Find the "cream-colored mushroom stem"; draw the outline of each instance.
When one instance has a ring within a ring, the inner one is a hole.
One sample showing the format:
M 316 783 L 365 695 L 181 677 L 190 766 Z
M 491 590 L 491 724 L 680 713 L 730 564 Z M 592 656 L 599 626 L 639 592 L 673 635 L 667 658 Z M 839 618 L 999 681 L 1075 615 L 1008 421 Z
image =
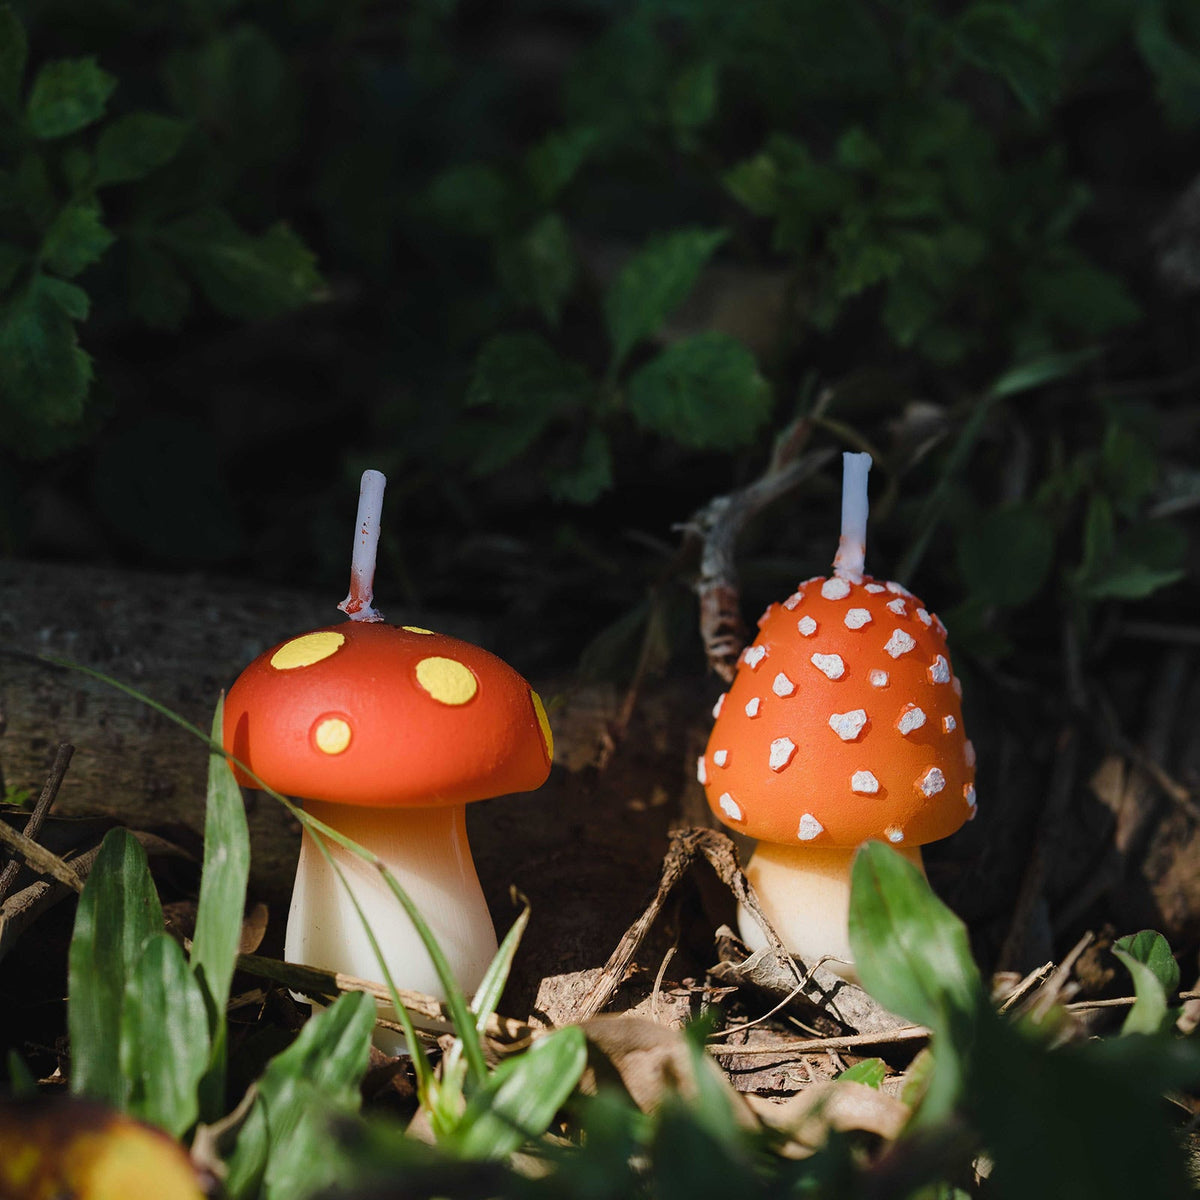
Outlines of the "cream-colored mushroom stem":
M 468 847 L 464 805 L 420 808 L 381 808 L 302 800 L 305 811 L 375 853 L 409 895 L 439 944 L 459 985 L 469 997 L 476 990 L 497 949 L 497 939 Z M 288 921 L 285 948 L 286 960 L 381 981 L 381 969 L 349 895 L 308 831 L 304 832 Z M 328 845 L 333 859 L 345 875 L 373 931 L 397 987 L 417 990 L 444 1000 L 446 996 L 421 939 L 377 868 L 334 842 Z M 390 1054 L 406 1052 L 405 1037 L 377 1028 L 375 1044 Z M 380 1016 L 395 1020 L 396 1014 L 389 1004 L 380 1003 Z
M 787 949 L 810 967 L 823 956 L 830 955 L 839 960 L 827 962 L 825 966 L 849 981 L 856 981 L 848 927 L 851 865 L 857 848 L 809 847 L 760 842 L 744 869 L 770 921 Z M 741 937 L 753 951 L 767 946 L 766 938 L 754 918 L 743 906 L 739 906 L 738 920 Z M 920 847 L 895 847 L 898 852 L 923 871 Z

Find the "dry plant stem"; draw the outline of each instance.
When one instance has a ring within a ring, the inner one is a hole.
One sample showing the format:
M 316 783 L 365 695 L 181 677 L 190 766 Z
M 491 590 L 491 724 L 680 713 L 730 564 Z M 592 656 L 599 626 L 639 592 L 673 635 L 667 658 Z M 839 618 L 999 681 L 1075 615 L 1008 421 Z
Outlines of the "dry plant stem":
M 56 798 L 75 748 L 70 743 L 60 743 L 49 775 L 23 831 L 23 835 L 30 840 L 36 840 L 46 817 Z M 20 869 L 19 863 L 14 860 L 6 865 L 0 875 L 0 903 L 4 900 L 12 886 Z
M 923 1040 L 930 1036 L 930 1028 L 919 1025 L 911 1025 L 881 1032 L 822 1037 L 781 1040 L 773 1043 L 738 1046 L 715 1044 L 709 1046 L 709 1051 L 716 1056 L 729 1056 L 741 1058 L 762 1055 L 794 1056 L 829 1050 L 851 1050 L 865 1046 L 877 1046 Z
M 9 828 L 4 822 L 0 822 L 0 842 L 16 853 L 33 869 L 38 873 L 50 876 L 79 893 L 83 890 L 83 881 L 71 865 L 36 842 Z

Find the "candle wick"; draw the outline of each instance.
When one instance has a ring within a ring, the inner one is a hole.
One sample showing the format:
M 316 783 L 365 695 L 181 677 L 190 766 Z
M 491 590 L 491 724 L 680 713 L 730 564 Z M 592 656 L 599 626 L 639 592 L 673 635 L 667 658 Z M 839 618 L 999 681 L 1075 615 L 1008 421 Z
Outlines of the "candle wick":
M 355 538 L 352 554 L 349 594 L 337 607 L 355 621 L 378 622 L 384 619 L 383 614 L 372 607 L 373 595 L 373 582 L 376 564 L 383 496 L 387 478 L 379 471 L 368 469 L 362 474 L 356 522 L 360 535 Z
M 872 459 L 868 453 L 844 452 L 843 460 L 842 524 L 838 550 L 833 561 L 834 575 L 855 582 L 861 581 L 865 565 L 865 546 L 867 519 L 869 507 L 867 481 Z

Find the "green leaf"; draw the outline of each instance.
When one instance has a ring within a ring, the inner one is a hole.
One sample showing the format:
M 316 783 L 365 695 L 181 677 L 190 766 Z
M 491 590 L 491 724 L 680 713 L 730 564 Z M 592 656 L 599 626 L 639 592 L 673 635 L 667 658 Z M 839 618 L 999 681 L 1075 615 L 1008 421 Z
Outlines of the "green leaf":
M 12 284 L 19 272 L 29 261 L 29 255 L 19 247 L 6 242 L 0 242 L 0 292 L 7 290 Z
M 430 187 L 427 197 L 435 215 L 448 229 L 474 236 L 485 236 L 498 233 L 506 222 L 509 203 L 509 187 L 501 175 L 492 168 L 480 163 L 470 163 L 451 168 L 439 176 Z
M 465 400 L 469 407 L 495 409 L 495 418 L 481 422 L 481 436 L 473 438 L 471 468 L 474 474 L 485 475 L 508 463 L 529 448 L 554 418 L 576 412 L 594 390 L 585 370 L 576 363 L 560 358 L 544 339 L 533 333 L 494 336 L 481 348 Z
M 589 126 L 579 126 L 553 132 L 532 147 L 526 155 L 525 170 L 538 197 L 544 203 L 551 202 L 570 184 L 599 143 L 599 131 Z
M 724 230 L 682 229 L 653 239 L 624 266 L 604 297 L 604 311 L 613 353 L 613 368 L 617 370 L 632 348 L 641 340 L 654 334 L 691 291 L 704 265 L 727 236 Z
M 216 309 L 231 317 L 253 319 L 277 316 L 313 300 L 322 281 L 315 265 L 315 256 L 285 224 L 276 224 L 258 238 L 241 230 L 224 210 L 205 210 L 176 222 L 163 230 L 163 241 L 189 266 L 206 296 Z
M 0 7 L 0 106 L 11 112 L 17 108 L 22 80 L 27 59 L 28 46 L 25 28 L 8 3 Z
M 1031 504 L 1020 503 L 989 512 L 963 526 L 958 537 L 957 550 L 960 569 L 972 592 L 983 603 L 1014 607 L 1024 604 L 1039 592 L 1048 577 L 1053 561 L 1055 544 L 1053 529 L 1046 517 Z
M 90 357 L 79 347 L 73 321 L 87 317 L 88 295 L 73 285 L 40 274 L 0 308 L 0 409 L 9 408 L 24 416 L 36 418 L 38 424 L 52 427 L 70 425 L 81 418 L 92 374 Z
M 556 324 L 564 301 L 573 287 L 577 272 L 577 259 L 566 225 L 558 214 L 550 213 L 541 218 L 519 236 L 501 241 L 496 250 L 496 262 L 499 278 L 508 292 L 519 304 L 536 307 L 548 323 Z
M 708 60 L 688 65 L 670 81 L 667 96 L 667 110 L 671 124 L 681 131 L 690 131 L 698 129 L 709 122 L 716 112 L 718 100 L 718 70 L 715 62 Z
M 1006 371 L 994 381 L 988 390 L 990 397 L 1001 398 L 1016 395 L 1074 375 L 1084 366 L 1097 357 L 1098 348 L 1090 348 L 1079 352 L 1047 355 L 1018 364 Z
M 530 917 L 531 907 L 527 900 L 522 910 L 504 938 L 476 990 L 470 1005 L 470 1011 L 476 1015 L 476 1028 L 479 1033 L 483 1032 L 490 1017 L 495 1011 L 508 978 L 514 957 Z
M 1180 977 L 1179 967 L 1165 938 L 1154 930 L 1145 930 L 1120 938 L 1113 945 L 1112 952 L 1128 969 L 1133 979 L 1136 999 L 1122 1026 L 1122 1034 L 1154 1034 L 1168 1031 L 1175 1019 L 1168 1009 L 1168 997 L 1177 989 Z
M 127 983 L 135 977 L 138 962 L 149 939 L 163 931 L 163 913 L 141 844 L 126 830 L 117 827 L 106 834 L 79 901 L 69 953 L 68 980 L 68 1027 L 72 1057 L 71 1092 L 124 1107 L 130 1096 L 131 1082 L 121 1070 L 122 1014 Z
M 182 948 L 164 931 L 149 937 L 125 986 L 120 1021 L 119 1068 L 129 1089 L 128 1111 L 180 1138 L 195 1122 L 199 1113 L 198 1086 L 209 1062 L 209 1031 L 204 994 L 187 966 Z
M 1120 278 L 1077 255 L 1064 253 L 1059 262 L 1031 270 L 1027 289 L 1032 304 L 1049 319 L 1087 337 L 1099 337 L 1139 319 L 1141 310 Z
M 1181 128 L 1188 128 L 1200 121 L 1200 55 L 1177 39 L 1167 27 L 1163 4 L 1145 3 L 1137 6 L 1137 17 L 1134 31 L 1137 48 L 1154 77 L 1159 100 L 1172 124 Z
M 75 132 L 93 123 L 103 115 L 107 101 L 118 81 L 99 67 L 93 57 L 79 59 L 59 60 L 47 64 L 39 71 L 30 93 L 27 108 L 29 127 L 37 138 L 55 139 Z
M 68 204 L 61 210 L 45 234 L 41 248 L 41 256 L 46 266 L 59 275 L 73 277 L 99 260 L 116 239 L 103 223 L 100 207 L 95 201 L 77 201 Z
M 1133 521 L 1118 530 L 1112 506 L 1106 496 L 1092 495 L 1085 520 L 1083 561 L 1075 578 L 1082 596 L 1089 599 L 1141 599 L 1183 577 L 1188 543 L 1186 535 L 1180 527 L 1165 519 Z
M 108 124 L 100 134 L 96 147 L 96 185 L 100 186 L 138 180 L 170 161 L 178 152 L 188 132 L 188 125 L 182 121 L 153 113 L 139 112 L 126 115 Z
M 1043 112 L 1056 97 L 1059 86 L 1059 68 L 1052 41 L 1037 20 L 1023 14 L 1018 7 L 996 2 L 983 2 L 970 5 L 958 18 L 954 28 L 957 48 L 966 60 L 979 68 L 1002 76 L 1027 111 L 1035 116 Z
M 581 505 L 591 504 L 613 485 L 612 460 L 608 436 L 600 426 L 594 425 L 587 430 L 577 456 L 568 466 L 551 466 L 544 472 L 548 489 L 555 499 Z
M 582 1028 L 568 1025 L 536 1041 L 528 1051 L 504 1061 L 491 1075 L 484 1086 L 473 1094 L 448 1144 L 456 1154 L 466 1159 L 505 1158 L 523 1144 L 539 1137 L 574 1090 L 587 1062 L 587 1043 Z
M 837 1081 L 845 1081 L 863 1083 L 873 1088 L 878 1089 L 889 1074 L 887 1064 L 880 1058 L 869 1058 L 861 1061 L 836 1076 Z
M 711 332 L 695 335 L 676 342 L 634 373 L 629 382 L 627 400 L 630 411 L 639 424 L 689 448 L 727 450 L 748 444 L 770 415 L 772 396 L 770 386 L 759 372 L 754 356 L 743 344 L 723 333 Z
M 35 1097 L 38 1093 L 37 1080 L 16 1049 L 9 1047 L 6 1056 L 6 1062 L 9 1090 L 14 1098 L 23 1099 Z
M 127 245 L 129 268 L 127 302 L 131 311 L 151 328 L 173 330 L 178 329 L 190 305 L 192 289 L 171 259 L 142 238 L 132 238 Z

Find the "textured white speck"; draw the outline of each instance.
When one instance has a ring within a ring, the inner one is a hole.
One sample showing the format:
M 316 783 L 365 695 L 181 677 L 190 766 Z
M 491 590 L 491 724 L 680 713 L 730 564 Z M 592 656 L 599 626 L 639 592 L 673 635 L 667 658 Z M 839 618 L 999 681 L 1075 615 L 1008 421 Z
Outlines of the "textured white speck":
M 817 630 L 818 626 L 816 621 L 810 616 L 806 615 L 798 621 L 797 626 L 799 632 L 805 637 L 812 636 Z
M 872 687 L 880 688 L 888 686 L 889 680 L 889 673 L 880 669 L 872 669 L 869 673 L 869 681 Z
M 957 726 L 957 722 L 954 716 L 948 714 L 943 717 L 943 726 L 944 732 L 949 733 L 953 732 Z
M 786 736 L 773 740 L 770 746 L 769 765 L 771 770 L 778 772 L 783 770 L 790 762 L 796 750 L 795 744 Z
M 801 590 L 810 584 L 824 581 L 825 576 L 818 575 L 807 578 L 798 585 Z
M 884 648 L 891 657 L 896 658 L 913 650 L 916 644 L 914 639 L 907 633 L 899 629 L 895 629 Z
M 825 580 L 820 590 L 822 597 L 829 600 L 835 600 L 842 599 L 849 595 L 851 588 L 850 583 L 845 579 L 836 576 Z
M 930 797 L 942 791 L 947 783 L 941 770 L 936 767 L 930 767 L 918 782 L 918 787 L 925 796 Z
M 843 741 L 853 741 L 860 735 L 867 722 L 867 712 L 860 708 L 844 713 L 834 713 L 829 718 L 829 726 Z
M 932 622 L 932 619 L 929 613 L 923 607 L 919 607 L 916 611 L 917 618 L 927 627 L 931 626 Z
M 963 693 L 962 690 L 961 680 L 955 675 L 951 680 L 951 685 L 956 695 L 961 698 Z
M 730 794 L 726 792 L 721 795 L 718 800 L 719 807 L 726 816 L 736 821 L 740 821 L 744 819 L 742 810 Z
M 720 749 L 713 752 L 712 758 L 715 765 L 719 767 L 725 767 L 728 762 L 728 751 L 725 749 Z
M 907 588 L 895 581 L 887 581 L 885 586 L 887 590 L 896 594 L 906 596 L 911 596 L 912 594 Z
M 784 697 L 792 695 L 795 690 L 795 685 L 783 672 L 779 672 L 776 676 L 772 684 L 772 690 L 777 696 Z
M 797 834 L 798 839 L 802 841 L 812 840 L 825 830 L 819 821 L 810 813 L 803 814 L 799 823 Z
M 814 653 L 810 660 L 814 666 L 832 680 L 841 679 L 845 673 L 845 664 L 840 655 Z
M 765 646 L 750 646 L 743 652 L 743 661 L 753 669 L 757 669 L 767 652 Z
M 872 617 L 870 613 L 866 608 L 857 607 L 848 610 L 844 617 L 844 624 L 849 628 L 853 630 L 859 629 L 872 622 Z
M 851 792 L 862 795 L 873 795 L 878 793 L 880 785 L 873 773 L 867 770 L 858 770 L 851 777 Z
M 702 755 L 697 760 L 697 767 L 696 774 L 698 782 L 702 785 L 707 785 L 707 774 L 705 761 Z
M 964 786 L 964 798 L 968 806 L 973 809 L 977 806 L 977 799 L 975 786 L 971 783 Z
M 901 843 L 904 839 L 904 834 L 902 830 L 895 826 L 890 826 L 885 829 L 885 833 L 889 841 L 893 843 Z
M 760 628 L 769 618 L 773 608 L 775 607 L 774 604 L 770 604 L 763 612 L 760 616 L 756 624 Z
M 783 607 L 790 611 L 795 609 L 803 600 L 803 594 L 799 592 L 795 592 L 783 602 Z
M 759 697 L 753 697 L 747 703 L 744 710 L 747 717 L 754 718 L 759 715 L 761 701 Z
M 924 726 L 926 722 L 926 714 L 919 706 L 909 703 L 902 711 L 896 726 L 900 733 L 905 736 Z
M 865 584 L 865 590 L 870 593 L 875 594 L 881 593 L 886 590 L 883 584 L 873 583 Z
M 716 701 L 712 710 L 712 715 L 715 720 L 720 715 L 726 698 L 726 693 L 722 693 Z
M 950 682 L 951 674 L 948 662 L 945 657 L 939 654 L 928 669 L 928 674 L 932 683 L 939 684 Z
M 948 633 L 946 626 L 936 614 L 932 614 L 932 619 L 935 627 L 944 639 Z
M 887 609 L 893 613 L 902 616 L 907 615 L 906 603 L 903 598 L 897 597 L 886 604 Z
M 966 740 L 964 744 L 964 757 L 967 767 L 973 767 L 976 765 L 976 753 L 973 744 L 970 740 Z

